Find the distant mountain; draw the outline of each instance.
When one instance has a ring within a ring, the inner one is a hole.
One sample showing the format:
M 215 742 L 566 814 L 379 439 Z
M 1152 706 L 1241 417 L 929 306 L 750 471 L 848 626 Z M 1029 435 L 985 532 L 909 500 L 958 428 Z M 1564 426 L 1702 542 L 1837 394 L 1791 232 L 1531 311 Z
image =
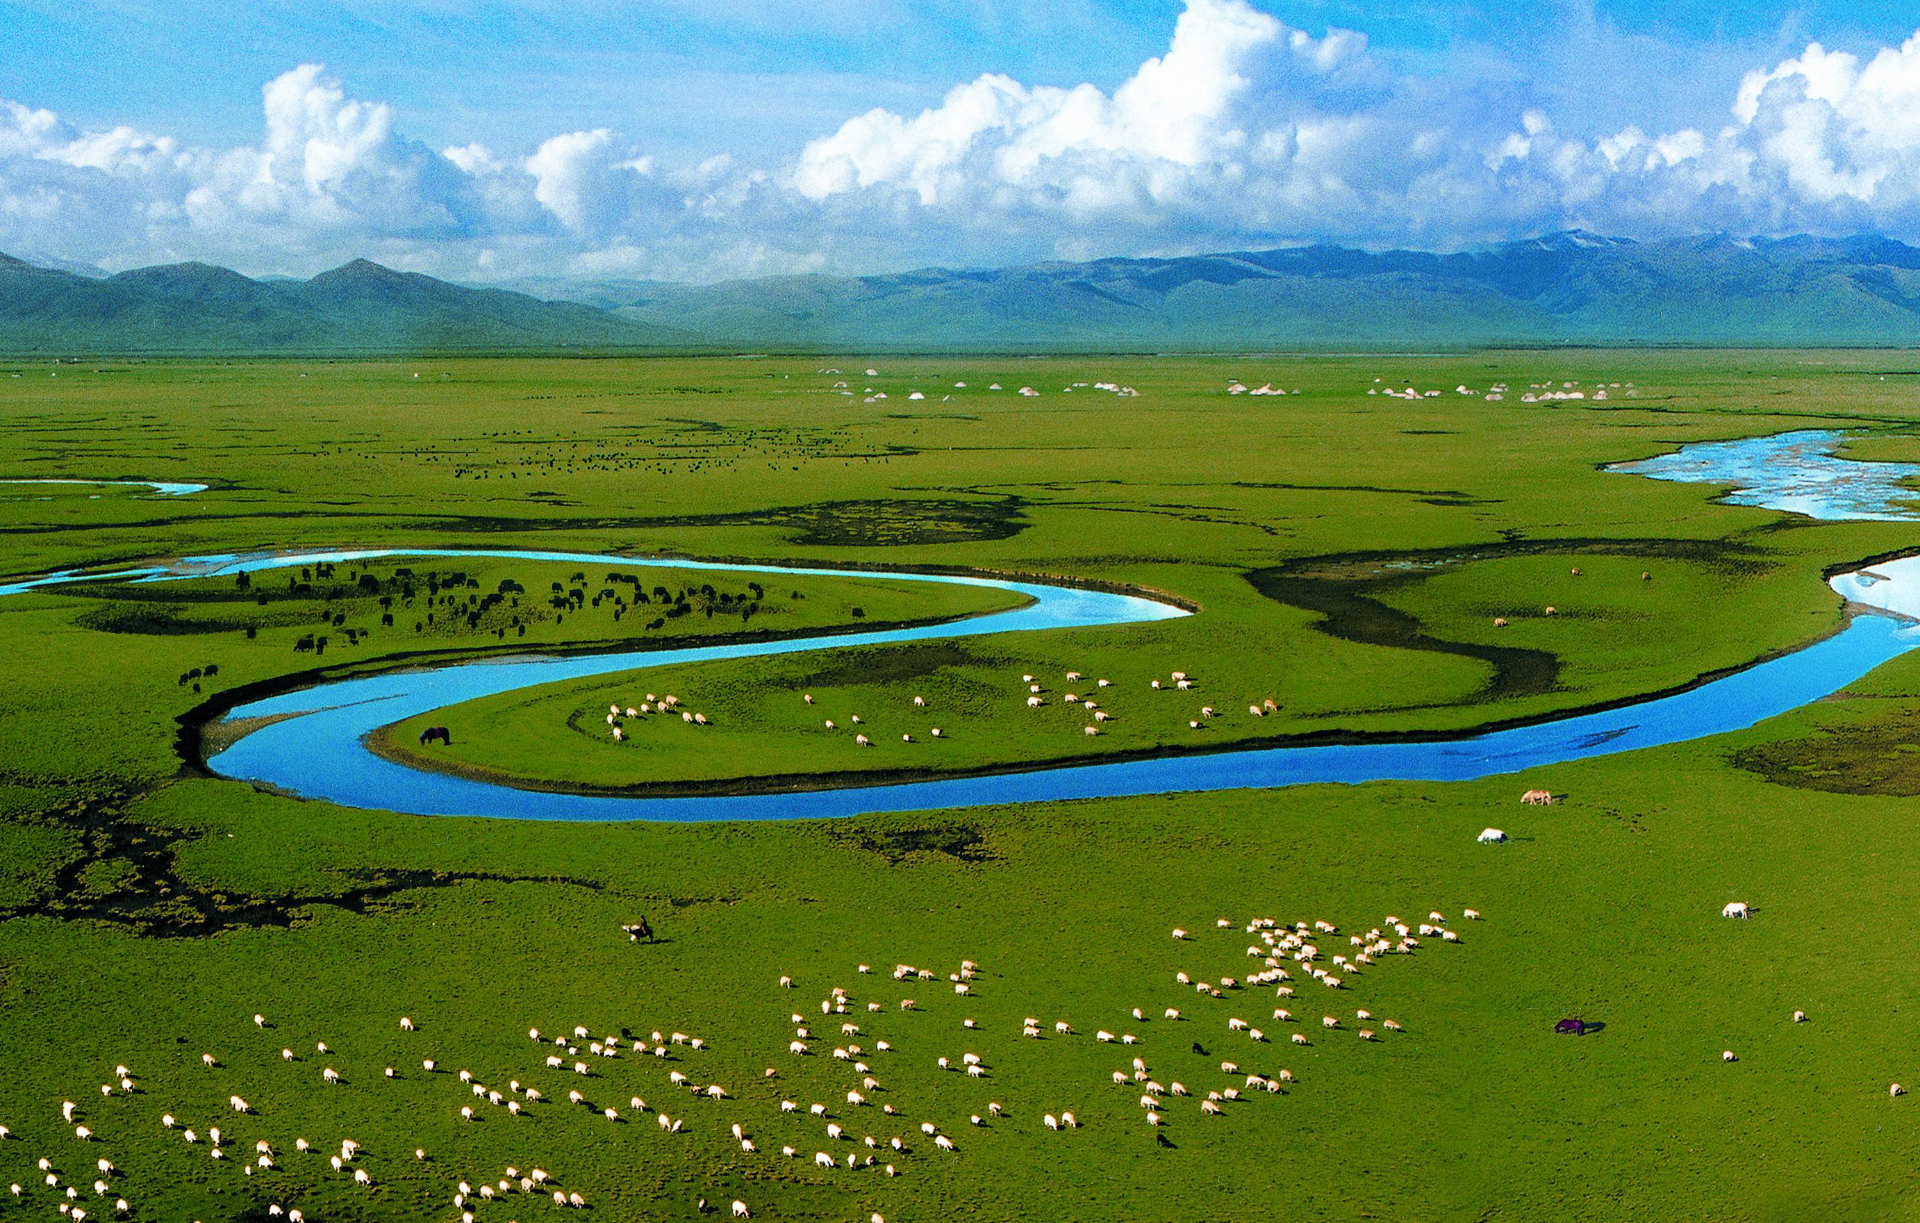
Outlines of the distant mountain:
M 522 293 L 548 300 L 572 302 L 606 310 L 611 310 L 647 299 L 660 292 L 678 287 L 672 282 L 638 279 L 575 279 L 553 276 L 519 278 L 492 286 Z
M 1326 246 L 1162 259 L 1111 259 L 976 271 L 927 270 L 872 277 L 801 276 L 703 286 L 634 286 L 632 300 L 614 310 L 622 317 L 681 328 L 727 345 L 768 348 L 1041 349 L 1105 348 L 1194 351 L 1345 347 L 1396 349 L 1509 344 L 1920 345 L 1920 250 L 1885 238 L 1747 240 L 1716 236 L 1637 242 L 1575 231 L 1465 253 L 1369 252 Z
M 118 354 L 372 354 L 453 351 L 523 351 L 687 347 L 695 338 L 678 331 L 573 303 L 551 302 L 504 290 L 467 288 L 359 260 L 307 280 L 257 280 L 201 262 L 135 269 L 98 280 L 0 254 L 0 351 L 11 355 Z
M 22 261 L 46 269 L 70 272 L 82 276 L 95 279 L 104 279 L 110 274 L 96 265 L 66 260 L 34 252 L 29 251 L 19 253 L 18 258 Z
M 305 281 L 252 278 L 198 262 L 140 269 L 98 280 L 0 254 L 0 353 L 357 353 L 655 348 L 742 350 L 1226 351 L 1307 348 L 1419 349 L 1513 344 L 1832 345 L 1920 345 L 1920 250 L 1883 237 L 1745 239 L 1716 235 L 1639 242 L 1570 231 L 1464 253 L 1372 252 L 1325 246 L 1155 259 L 1109 259 L 982 270 L 931 269 L 867 277 L 794 276 L 697 286 L 645 280 L 525 280 L 509 288 L 466 287 L 358 260 Z

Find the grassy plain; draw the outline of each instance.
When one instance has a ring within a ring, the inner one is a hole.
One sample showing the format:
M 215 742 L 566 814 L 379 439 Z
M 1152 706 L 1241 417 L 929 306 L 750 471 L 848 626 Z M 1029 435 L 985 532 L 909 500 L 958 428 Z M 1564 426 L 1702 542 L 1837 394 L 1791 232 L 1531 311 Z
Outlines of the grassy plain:
M 457 1219 L 454 1186 L 540 1165 L 605 1217 L 681 1219 L 741 1197 L 760 1218 L 1220 1219 L 1911 1218 L 1920 1119 L 1887 1085 L 1920 1079 L 1920 1018 L 1903 1005 L 1920 980 L 1901 934 L 1920 894 L 1897 769 L 1883 789 L 1835 783 L 1827 760 L 1899 762 L 1920 705 L 1920 666 L 1908 655 L 1834 700 L 1729 737 L 1473 784 L 1322 787 L 747 826 L 525 824 L 334 809 L 199 775 L 175 754 L 175 722 L 235 685 L 413 654 L 646 640 L 644 608 L 592 607 L 516 632 L 506 605 L 432 635 L 378 622 L 396 565 L 380 561 L 377 591 L 236 598 L 232 582 L 36 593 L 0 600 L 6 694 L 0 793 L 0 1182 L 22 1182 L 0 1217 L 53 1217 L 38 1157 L 86 1195 L 102 1155 L 139 1219 L 260 1219 L 275 1201 L 319 1219 Z M 1911 378 L 1880 353 L 1557 353 L 1419 358 L 888 360 L 874 379 L 815 360 L 177 364 L 0 368 L 0 476 L 204 480 L 208 493 L 165 499 L 125 489 L 0 484 L 7 574 L 275 547 L 526 547 L 1053 574 L 1167 591 L 1200 611 L 1164 624 L 741 662 L 521 695 L 451 712 L 472 765 L 528 776 L 645 783 L 897 766 L 915 692 L 954 733 L 931 768 L 1181 747 L 1195 738 L 1181 701 L 1218 706 L 1208 743 L 1314 731 L 1451 729 L 1661 690 L 1817 637 L 1841 621 L 1822 569 L 1914 545 L 1908 523 L 1816 524 L 1600 469 L 1693 440 L 1811 427 L 1861 428 L 1863 456 L 1917 458 Z M 1334 992 L 1301 978 L 1294 1023 L 1271 1021 L 1272 988 L 1203 998 L 1172 975 L 1245 977 L 1248 917 L 1337 922 L 1327 956 L 1390 913 L 1417 920 L 1446 911 L 1463 940 L 1381 959 Z M 718 723 L 702 750 L 621 750 L 577 713 L 655 686 L 685 688 Z M 980 604 L 867 580 L 813 585 L 749 632 L 962 613 Z M 689 1032 L 708 1046 L 551 1071 L 526 1031 Z M 1157 1134 L 1112 1073 L 1141 1055 L 1160 1081 L 1246 1093 L 1215 1118 L 1176 1098 Z M 1067 669 L 1113 678 L 1111 732 L 1090 741 L 1060 703 L 1026 711 L 1022 671 L 1063 693 Z M 1634 382 L 1602 403 L 1487 403 L 1450 388 L 1554 380 Z M 813 733 L 797 690 L 895 731 L 884 754 Z M 437 561 L 472 575 L 482 598 L 512 578 L 531 612 L 571 567 Z M 548 1097 L 513 1119 L 453 1077 L 463 1067 L 489 1088 L 536 1084 Z M 360 1141 L 370 1189 L 292 1146 Z M 229 1131 L 225 1161 L 158 1124 L 161 1112 Z M 882 1088 L 845 1104 L 862 1075 L 828 1051 L 857 1041 Z M 515 1193 L 475 1217 L 525 1220 L 558 1208 Z M 1414 402 L 1365 395 L 1376 376 L 1448 392 Z M 812 1152 L 866 1155 L 901 1172 L 815 1168 Z M 652 632 L 737 631 L 737 619 L 687 614 Z M 744 581 L 711 575 L 665 584 L 743 596 Z M 1570 796 L 1540 812 L 1513 805 L 1536 783 Z M 1144 687 L 1175 668 L 1202 680 L 1192 695 Z M 1245 1073 L 1294 1073 L 1284 1093 L 1247 1092 Z M 809 1017 L 813 1053 L 790 1056 L 791 1011 Z M 934 1065 L 971 1050 L 989 1065 L 979 1080 Z M 1406 1027 L 1365 1044 L 1356 1008 Z M 1606 1025 L 1586 1039 L 1551 1035 L 1568 1013 Z M 617 927 L 644 913 L 663 940 L 635 945 Z M 983 967 L 966 998 L 945 980 L 969 956 Z M 99 1094 L 118 1062 L 133 1068 L 137 1093 Z M 1229 398 L 1230 377 L 1302 394 Z M 98 1138 L 80 1143 L 58 1114 L 67 1099 Z M 1137 399 L 1066 386 L 1103 379 L 1139 387 Z M 328 611 L 326 655 L 294 649 Z M 849 1015 L 819 1014 L 831 987 L 850 992 Z M 1083 1127 L 1049 1133 L 1039 1115 L 1066 1109 Z M 1495 850 L 1472 843 L 1489 822 L 1515 835 Z M 1229 1016 L 1267 1029 L 1267 1045 L 1227 1031 Z M 1753 902 L 1753 922 L 1717 918 L 1728 899 Z M 894 982 L 897 963 L 934 969 L 936 981 Z M 685 1122 L 664 1134 L 631 1095 Z M 240 1172 L 261 1138 L 279 1166 Z M 669 1070 L 733 1098 L 692 1098 Z M 953 1136 L 958 1152 L 935 1151 L 921 1120 Z M 621 1121 L 565 1103 L 574 1086 Z M 855 1138 L 828 1140 L 814 1100 Z

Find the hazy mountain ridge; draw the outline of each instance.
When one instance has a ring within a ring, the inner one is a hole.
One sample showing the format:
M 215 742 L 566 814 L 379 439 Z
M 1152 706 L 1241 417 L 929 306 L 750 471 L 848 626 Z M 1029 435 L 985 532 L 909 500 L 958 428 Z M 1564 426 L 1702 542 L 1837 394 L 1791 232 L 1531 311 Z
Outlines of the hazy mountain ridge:
M 98 280 L 0 255 L 0 350 L 15 355 L 85 353 L 371 354 L 440 351 L 543 351 L 688 345 L 692 337 L 574 303 L 545 301 L 505 290 L 469 288 L 359 260 L 306 280 L 258 280 L 212 265 L 194 262 L 135 269 Z
M 308 280 L 255 279 L 197 262 L 139 269 L 97 279 L 0 256 L 0 352 L 360 352 L 668 348 L 1004 350 L 1108 349 L 1202 351 L 1307 347 L 1418 348 L 1509 344 L 1920 345 L 1920 250 L 1883 237 L 1746 239 L 1717 235 L 1635 242 L 1572 231 L 1455 254 L 1316 246 L 1157 259 L 1111 258 L 982 270 L 924 269 L 879 276 L 802 275 L 701 285 L 639 280 L 524 280 L 511 288 L 463 286 L 358 260 Z
M 796 277 L 707 286 L 656 286 L 616 312 L 746 343 L 828 348 L 946 346 L 1029 348 L 1073 346 L 1207 350 L 1305 346 L 1426 347 L 1434 345 L 1655 343 L 1796 345 L 1920 343 L 1920 250 L 1886 238 L 1735 240 L 1721 235 L 1642 242 L 1572 232 L 1457 254 L 1364 251 L 1324 246 L 1160 259 L 1108 259 L 977 272 L 922 271 L 860 278 Z

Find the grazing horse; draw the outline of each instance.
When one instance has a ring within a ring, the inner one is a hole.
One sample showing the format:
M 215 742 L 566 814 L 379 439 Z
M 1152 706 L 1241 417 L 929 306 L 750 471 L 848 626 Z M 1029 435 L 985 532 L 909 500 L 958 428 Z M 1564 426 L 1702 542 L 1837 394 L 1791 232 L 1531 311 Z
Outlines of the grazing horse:
M 451 745 L 450 730 L 446 727 L 428 727 L 419 734 L 419 745 L 424 746 L 436 741 L 449 746 Z
M 1556 1034 L 1572 1033 L 1578 1036 L 1583 1036 L 1586 1030 L 1586 1026 L 1583 1020 L 1576 1018 L 1568 1018 L 1560 1021 L 1556 1024 L 1555 1030 Z

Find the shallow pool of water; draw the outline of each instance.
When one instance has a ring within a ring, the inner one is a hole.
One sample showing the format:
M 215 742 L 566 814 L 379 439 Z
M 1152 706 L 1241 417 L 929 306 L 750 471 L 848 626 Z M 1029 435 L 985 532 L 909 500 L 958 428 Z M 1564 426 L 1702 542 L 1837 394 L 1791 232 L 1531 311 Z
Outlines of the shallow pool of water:
M 1824 520 L 1920 520 L 1920 493 L 1905 484 L 1920 474 L 1920 463 L 1866 462 L 1841 458 L 1835 452 L 1848 436 L 1838 431 L 1805 430 L 1747 439 L 1686 445 L 1674 452 L 1639 461 L 1612 465 L 1606 470 L 1669 481 L 1731 485 L 1723 500 L 1730 504 L 1781 510 Z
M 93 480 L 73 478 L 24 478 L 20 479 L 0 479 L 0 485 L 69 485 L 141 487 L 152 489 L 157 495 L 172 496 L 183 496 L 205 491 L 210 486 L 200 483 L 179 483 L 127 480 Z

